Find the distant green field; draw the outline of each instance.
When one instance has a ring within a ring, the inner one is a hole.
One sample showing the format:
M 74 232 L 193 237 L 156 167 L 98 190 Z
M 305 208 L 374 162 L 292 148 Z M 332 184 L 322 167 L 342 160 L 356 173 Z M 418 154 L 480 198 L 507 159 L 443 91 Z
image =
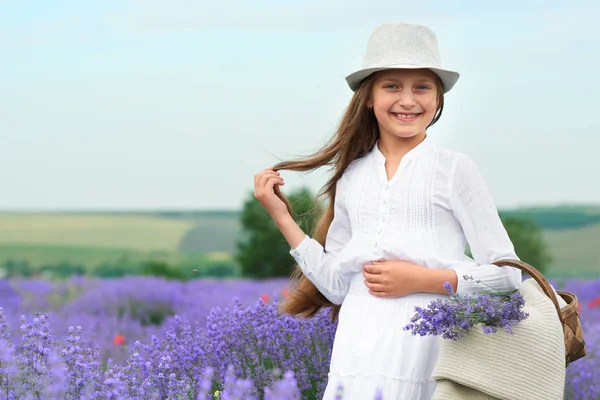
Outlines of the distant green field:
M 544 237 L 548 245 L 554 260 L 549 269 L 548 274 L 560 276 L 578 276 L 595 277 L 600 278 L 600 224 L 598 224 L 578 229 L 560 230 L 548 230 L 544 231 Z
M 171 264 L 188 263 L 198 259 L 199 255 L 205 255 L 209 258 L 230 258 L 230 254 L 235 251 L 235 239 L 239 230 L 236 212 L 209 213 L 163 212 L 154 213 L 0 213 L 0 264 L 10 259 L 17 261 L 27 260 L 34 267 L 46 264 L 56 264 L 66 262 L 93 267 L 102 263 L 126 260 L 133 263 L 152 260 L 165 261 Z
M 129 249 L 141 251 L 159 250 L 176 252 L 181 239 L 194 225 L 194 221 L 163 218 L 152 215 L 114 215 L 92 214 L 87 215 L 73 214 L 22 214 L 0 213 L 0 244 L 29 244 L 46 245 Z
M 113 262 L 121 260 L 127 260 L 133 262 L 137 262 L 151 260 L 159 260 L 173 263 L 181 261 L 184 256 L 172 251 L 143 251 L 119 248 L 95 247 L 53 245 L 26 244 L 0 244 L 0 262 L 7 259 L 18 260 L 27 260 L 33 266 L 39 266 L 45 264 L 55 264 L 66 262 L 88 266 L 94 266 L 106 262 Z
M 228 259 L 235 253 L 235 243 L 240 231 L 239 212 L 201 212 L 173 211 L 152 213 L 44 213 L 36 214 L 0 213 L 0 264 L 8 260 L 27 260 L 33 266 L 66 262 L 84 265 L 91 268 L 102 263 L 126 260 L 133 263 L 152 260 L 166 261 L 171 264 L 192 264 L 200 255 Z M 544 236 L 554 259 L 547 272 L 550 277 L 569 276 L 600 277 L 600 224 L 581 217 L 587 215 L 600 215 L 600 208 L 595 206 L 577 207 L 562 206 L 554 208 L 533 208 L 529 210 L 535 218 L 552 225 L 558 220 L 552 214 L 576 213 L 579 226 L 566 229 L 544 229 Z M 528 215 L 523 209 L 506 212 L 512 214 Z
M 235 241 L 241 229 L 240 223 L 236 217 L 230 216 L 219 216 L 217 217 L 208 217 L 196 219 L 194 227 L 187 231 L 180 241 L 178 247 L 179 253 L 202 253 L 215 251 L 232 252 L 236 251 Z
M 550 230 L 554 230 L 577 229 L 582 228 L 600 223 L 600 207 L 592 205 L 563 205 L 552 207 L 534 207 L 500 211 L 501 216 L 507 216 L 524 217 L 532 219 L 543 229 Z

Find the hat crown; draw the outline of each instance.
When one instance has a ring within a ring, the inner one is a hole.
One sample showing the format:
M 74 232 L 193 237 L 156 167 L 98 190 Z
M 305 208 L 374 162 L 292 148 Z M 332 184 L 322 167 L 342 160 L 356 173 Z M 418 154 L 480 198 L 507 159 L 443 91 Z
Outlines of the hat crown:
M 434 32 L 430 29 L 422 25 L 403 23 L 389 23 L 377 27 L 372 33 L 369 39 L 367 49 L 363 61 L 363 68 L 380 67 L 394 65 L 410 65 L 436 67 L 441 67 L 440 57 L 437 39 Z
M 367 77 L 376 72 L 389 69 L 428 69 L 436 74 L 441 81 L 444 94 L 453 88 L 460 75 L 457 71 L 442 68 L 437 38 L 434 32 L 426 26 L 401 22 L 389 23 L 381 25 L 372 31 L 364 57 L 362 68 L 353 72 L 346 76 L 346 80 L 351 90 L 356 91 Z

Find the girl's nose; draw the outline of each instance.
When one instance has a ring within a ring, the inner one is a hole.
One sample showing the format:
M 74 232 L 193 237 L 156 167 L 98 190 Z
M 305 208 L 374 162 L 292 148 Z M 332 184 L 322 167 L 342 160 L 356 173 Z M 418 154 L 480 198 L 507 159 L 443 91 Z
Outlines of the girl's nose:
M 397 100 L 397 102 L 400 106 L 408 109 L 414 107 L 415 103 L 413 96 L 410 94 L 402 93 L 404 94 L 400 94 Z

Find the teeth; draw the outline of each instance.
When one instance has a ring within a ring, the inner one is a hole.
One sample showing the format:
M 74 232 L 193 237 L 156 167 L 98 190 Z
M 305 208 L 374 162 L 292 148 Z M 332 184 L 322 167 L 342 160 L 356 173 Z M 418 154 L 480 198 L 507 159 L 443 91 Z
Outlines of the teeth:
M 401 118 L 406 119 L 412 118 L 420 114 L 406 114 L 392 113 L 395 115 Z

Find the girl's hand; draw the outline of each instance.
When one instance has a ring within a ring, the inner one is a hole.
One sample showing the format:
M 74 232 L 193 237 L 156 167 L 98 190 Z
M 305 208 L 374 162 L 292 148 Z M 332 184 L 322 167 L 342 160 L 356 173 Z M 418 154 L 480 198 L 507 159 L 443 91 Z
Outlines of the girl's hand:
M 365 278 L 365 284 L 369 289 L 369 293 L 374 296 L 388 298 L 405 296 L 417 292 L 421 291 L 425 275 L 430 269 L 407 261 L 395 260 L 382 260 L 363 265 L 363 275 Z
M 283 201 L 274 193 L 274 185 L 284 185 L 285 183 L 279 172 L 275 171 L 270 167 L 254 175 L 254 196 L 259 202 L 274 219 L 289 215 L 287 208 Z

